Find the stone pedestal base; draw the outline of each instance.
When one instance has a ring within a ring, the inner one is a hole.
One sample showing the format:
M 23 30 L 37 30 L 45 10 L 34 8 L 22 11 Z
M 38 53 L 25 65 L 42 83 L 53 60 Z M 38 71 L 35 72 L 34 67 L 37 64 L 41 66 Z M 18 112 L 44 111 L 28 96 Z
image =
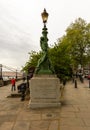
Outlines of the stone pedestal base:
M 58 78 L 54 75 L 37 75 L 33 77 L 30 82 L 30 108 L 39 108 L 54 107 L 59 107 L 61 105 L 60 100 L 61 93 L 60 90 L 60 82 Z

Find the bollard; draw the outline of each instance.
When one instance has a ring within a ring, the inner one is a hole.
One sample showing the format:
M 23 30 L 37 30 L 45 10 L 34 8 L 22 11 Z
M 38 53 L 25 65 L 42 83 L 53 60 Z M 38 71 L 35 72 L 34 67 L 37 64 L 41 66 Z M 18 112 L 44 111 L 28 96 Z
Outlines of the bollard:
M 89 80 L 89 89 L 90 87 L 90 78 Z
M 24 101 L 25 99 L 25 91 L 26 90 L 22 91 L 21 96 L 21 101 Z
M 21 90 L 21 101 L 24 101 L 25 99 L 26 86 L 26 83 L 22 83 L 21 86 L 20 90 L 21 88 L 20 92 Z
M 77 80 L 75 78 L 75 88 L 77 88 Z

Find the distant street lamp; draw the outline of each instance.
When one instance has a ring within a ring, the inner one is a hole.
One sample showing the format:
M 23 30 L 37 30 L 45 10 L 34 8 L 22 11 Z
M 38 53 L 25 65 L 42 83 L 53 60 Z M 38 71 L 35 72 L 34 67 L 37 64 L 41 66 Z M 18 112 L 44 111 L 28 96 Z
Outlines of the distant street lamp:
M 3 81 L 2 70 L 2 64 L 0 64 L 0 87 L 3 86 Z
M 48 17 L 49 14 L 45 11 L 47 10 L 45 8 L 42 14 L 41 12 L 42 19 L 44 24 L 44 28 L 42 30 L 42 36 L 40 38 L 40 44 L 42 51 L 42 56 L 39 60 L 35 70 L 36 75 L 37 74 L 53 74 L 54 72 L 54 70 L 52 66 L 51 67 L 51 63 L 48 56 L 48 40 L 47 36 L 48 32 L 46 26 L 47 21 Z
M 2 64 L 0 64 L 0 79 L 2 79 Z
M 17 78 L 17 69 L 16 71 L 16 80 Z

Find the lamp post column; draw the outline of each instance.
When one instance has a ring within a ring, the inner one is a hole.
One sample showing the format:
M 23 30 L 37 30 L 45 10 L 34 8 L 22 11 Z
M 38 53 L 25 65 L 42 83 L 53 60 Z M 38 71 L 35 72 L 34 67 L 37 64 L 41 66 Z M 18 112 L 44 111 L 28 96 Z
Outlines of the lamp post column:
M 40 44 L 42 51 L 42 56 L 38 61 L 38 63 L 35 70 L 35 74 L 53 74 L 54 72 L 54 70 L 51 64 L 48 54 L 48 40 L 47 36 L 48 32 L 46 27 L 46 23 L 48 18 L 48 12 L 47 14 L 46 9 L 44 9 L 44 12 L 40 15 L 42 15 L 42 19 L 43 19 L 44 26 L 42 30 L 42 36 L 40 38 Z

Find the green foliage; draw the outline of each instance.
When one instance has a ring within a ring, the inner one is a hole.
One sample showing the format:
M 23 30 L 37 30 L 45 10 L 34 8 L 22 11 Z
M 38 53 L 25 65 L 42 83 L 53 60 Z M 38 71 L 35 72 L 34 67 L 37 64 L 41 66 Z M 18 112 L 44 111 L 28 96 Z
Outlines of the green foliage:
M 31 67 L 36 67 L 37 63 L 40 58 L 42 54 L 43 53 L 39 52 L 31 51 L 29 54 L 29 58 L 28 63 L 27 61 L 24 67 L 23 66 L 23 71 L 26 71 L 28 74 L 28 69 Z
M 71 65 L 70 67 L 71 63 L 71 60 L 69 54 L 69 47 L 67 43 L 68 42 L 62 41 L 58 41 L 58 44 L 55 44 L 53 48 L 50 48 L 49 52 L 49 56 L 51 60 L 54 67 L 56 73 L 58 77 L 62 80 L 66 77 L 71 77 L 72 74 L 71 69 Z
M 90 53 L 90 24 L 87 24 L 83 19 L 79 18 L 74 22 L 76 23 L 72 23 L 67 29 L 66 32 L 66 36 L 68 40 L 67 40 L 70 45 L 71 43 L 71 56 L 73 60 L 74 64 L 76 64 L 76 67 L 79 63 L 80 64 L 83 66 L 87 63 L 87 58 Z

